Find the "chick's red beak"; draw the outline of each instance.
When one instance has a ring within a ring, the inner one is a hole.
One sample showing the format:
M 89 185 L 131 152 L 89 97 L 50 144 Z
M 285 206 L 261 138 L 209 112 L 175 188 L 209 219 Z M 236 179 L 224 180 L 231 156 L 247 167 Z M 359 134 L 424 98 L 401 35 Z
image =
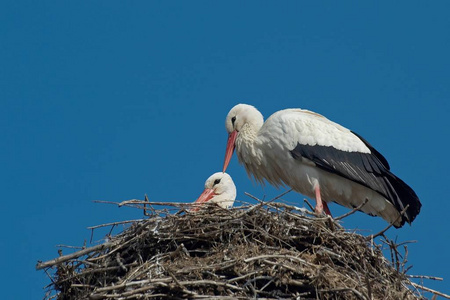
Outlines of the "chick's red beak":
M 196 205 L 190 210 L 194 211 L 198 211 L 198 210 L 202 203 L 204 203 L 212 199 L 214 195 L 214 191 L 215 190 L 206 188 L 199 197 L 194 203 Z
M 225 172 L 228 166 L 234 151 L 235 147 L 235 143 L 238 133 L 238 131 L 234 130 L 229 134 L 226 149 L 225 158 L 223 168 L 223 172 Z

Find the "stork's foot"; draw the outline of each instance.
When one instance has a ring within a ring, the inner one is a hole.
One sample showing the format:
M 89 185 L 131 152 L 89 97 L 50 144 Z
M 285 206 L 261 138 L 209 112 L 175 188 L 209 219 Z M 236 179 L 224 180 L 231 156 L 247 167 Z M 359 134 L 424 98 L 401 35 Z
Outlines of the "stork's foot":
M 321 205 L 316 205 L 315 209 L 315 213 L 319 215 L 323 215 L 322 214 L 331 216 L 332 217 L 331 211 L 330 211 L 326 202 L 322 202 L 324 203 Z

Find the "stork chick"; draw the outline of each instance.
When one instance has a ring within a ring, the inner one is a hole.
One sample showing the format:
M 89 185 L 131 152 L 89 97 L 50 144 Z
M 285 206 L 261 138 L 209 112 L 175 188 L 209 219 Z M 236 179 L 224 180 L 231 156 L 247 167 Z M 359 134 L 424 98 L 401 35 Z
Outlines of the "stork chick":
M 215 203 L 219 206 L 227 209 L 232 207 L 236 197 L 236 188 L 231 176 L 226 173 L 222 172 L 217 172 L 212 175 L 206 180 L 205 185 L 205 189 L 199 197 L 194 203 L 195 207 L 190 210 L 193 211 L 197 211 L 201 205 L 201 204 L 206 202 Z

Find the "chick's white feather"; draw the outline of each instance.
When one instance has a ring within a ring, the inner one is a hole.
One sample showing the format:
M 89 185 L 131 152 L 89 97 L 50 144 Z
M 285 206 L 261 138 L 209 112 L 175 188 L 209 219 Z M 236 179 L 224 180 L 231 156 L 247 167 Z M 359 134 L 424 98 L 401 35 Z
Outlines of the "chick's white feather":
M 205 189 L 214 189 L 214 195 L 210 201 L 208 202 L 215 203 L 223 208 L 231 208 L 233 205 L 236 198 L 236 187 L 230 175 L 226 173 L 218 172 L 212 175 L 206 180 L 205 185 Z

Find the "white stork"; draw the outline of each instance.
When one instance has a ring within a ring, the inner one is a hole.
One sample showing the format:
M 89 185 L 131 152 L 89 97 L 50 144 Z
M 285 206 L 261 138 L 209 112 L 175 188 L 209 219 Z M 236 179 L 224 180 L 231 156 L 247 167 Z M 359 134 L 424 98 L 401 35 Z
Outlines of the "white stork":
M 332 201 L 349 208 L 359 207 L 367 198 L 368 202 L 360 210 L 372 216 L 379 216 L 399 229 L 406 222 L 411 223 L 420 212 L 421 204 L 415 192 L 405 183 L 391 172 L 387 160 L 362 137 L 342 126 L 329 120 L 323 116 L 308 110 L 296 109 L 287 109 L 276 112 L 264 122 L 263 116 L 255 107 L 244 104 L 238 104 L 231 109 L 226 118 L 226 128 L 229 135 L 227 144 L 223 171 L 225 172 L 235 149 L 240 163 L 244 165 L 247 173 L 263 184 L 264 179 L 276 187 L 287 185 L 303 195 L 316 199 L 316 212 L 331 214 L 326 203 Z M 400 219 L 400 213 L 408 204 L 409 206 Z
M 197 206 L 191 209 L 193 211 L 197 211 L 202 203 L 206 202 L 215 203 L 219 206 L 223 208 L 230 208 L 232 207 L 236 197 L 236 188 L 231 176 L 224 172 L 217 172 L 212 175 L 206 180 L 205 185 L 205 189 L 199 197 L 194 203 Z

